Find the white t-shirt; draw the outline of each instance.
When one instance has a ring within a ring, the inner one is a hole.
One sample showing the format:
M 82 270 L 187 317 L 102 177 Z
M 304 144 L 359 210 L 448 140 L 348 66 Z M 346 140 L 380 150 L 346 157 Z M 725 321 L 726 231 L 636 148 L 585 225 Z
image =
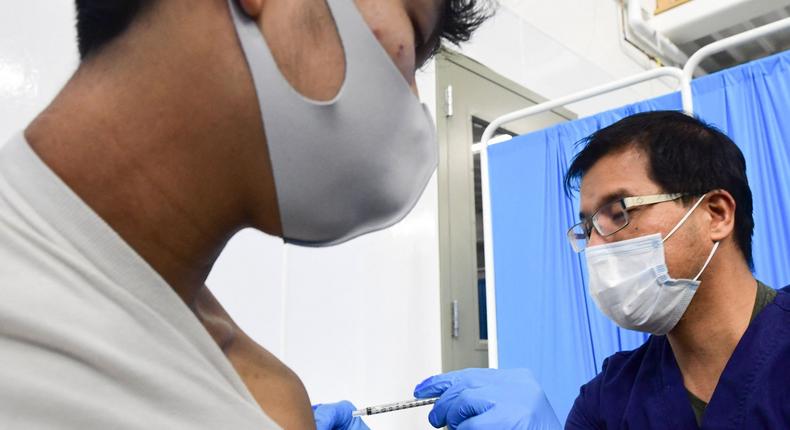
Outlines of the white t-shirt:
M 199 430 L 257 430 L 280 429 L 257 404 L 236 372 L 202 325 L 167 283 L 41 161 L 20 133 L 0 150 L 0 430 L 13 429 L 124 430 L 128 429 Z

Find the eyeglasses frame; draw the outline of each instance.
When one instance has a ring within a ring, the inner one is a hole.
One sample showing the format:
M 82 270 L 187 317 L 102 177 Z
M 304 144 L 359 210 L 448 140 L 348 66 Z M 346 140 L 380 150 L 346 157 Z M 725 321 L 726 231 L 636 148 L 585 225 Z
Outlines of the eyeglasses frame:
M 584 249 L 579 250 L 575 244 L 576 236 L 572 231 L 579 226 L 583 226 L 587 241 L 589 241 L 594 227 L 596 231 L 601 237 L 607 237 L 613 235 L 627 227 L 630 223 L 630 217 L 627 215 L 629 210 L 637 207 L 646 206 L 669 201 L 674 201 L 687 195 L 684 193 L 666 193 L 660 194 L 636 196 L 625 197 L 618 200 L 608 202 L 602 205 L 595 211 L 591 217 L 571 226 L 566 233 L 569 240 L 574 251 L 578 253 Z M 596 220 L 599 213 L 602 209 L 612 204 L 620 202 L 624 209 L 626 216 L 626 220 L 625 224 L 616 230 L 607 234 L 603 234 L 597 224 Z

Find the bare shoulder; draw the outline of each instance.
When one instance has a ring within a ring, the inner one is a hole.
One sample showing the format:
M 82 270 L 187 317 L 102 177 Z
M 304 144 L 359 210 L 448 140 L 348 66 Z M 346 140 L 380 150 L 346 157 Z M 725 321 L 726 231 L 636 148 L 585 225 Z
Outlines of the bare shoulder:
M 198 296 L 192 309 L 226 355 L 262 409 L 284 429 L 313 429 L 315 425 L 308 394 L 299 377 L 288 367 L 267 350 L 255 342 L 238 327 L 217 301 L 208 289 L 204 287 Z

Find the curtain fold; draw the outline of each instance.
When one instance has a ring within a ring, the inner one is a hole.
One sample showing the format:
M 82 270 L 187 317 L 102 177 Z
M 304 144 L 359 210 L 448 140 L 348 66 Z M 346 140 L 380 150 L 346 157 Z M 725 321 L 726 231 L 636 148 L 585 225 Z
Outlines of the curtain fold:
M 580 147 L 577 143 L 586 136 L 627 116 L 644 111 L 681 109 L 680 94 L 675 93 L 562 124 L 495 145 L 490 148 L 491 196 L 495 254 L 498 348 L 500 368 L 528 367 L 537 376 L 561 420 L 565 419 L 581 386 L 598 372 L 604 359 L 617 351 L 634 349 L 646 341 L 647 335 L 618 328 L 599 311 L 587 292 L 584 259 L 572 251 L 564 234 L 578 219 L 578 196 L 566 197 L 562 182 L 565 171 Z M 693 84 L 697 114 L 729 135 L 743 151 L 747 162 L 747 173 L 754 196 L 755 233 L 754 238 L 755 276 L 776 288 L 790 284 L 790 129 L 790 52 L 786 52 L 695 80 Z

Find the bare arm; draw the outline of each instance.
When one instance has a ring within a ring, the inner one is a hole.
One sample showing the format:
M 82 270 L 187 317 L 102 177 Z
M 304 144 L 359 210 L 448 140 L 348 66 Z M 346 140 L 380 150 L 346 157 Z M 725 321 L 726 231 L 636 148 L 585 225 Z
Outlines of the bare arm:
M 315 429 L 315 424 L 308 394 L 297 375 L 273 355 L 255 342 L 239 328 L 205 285 L 198 294 L 191 308 L 223 351 L 263 410 L 286 430 L 293 429 Z

